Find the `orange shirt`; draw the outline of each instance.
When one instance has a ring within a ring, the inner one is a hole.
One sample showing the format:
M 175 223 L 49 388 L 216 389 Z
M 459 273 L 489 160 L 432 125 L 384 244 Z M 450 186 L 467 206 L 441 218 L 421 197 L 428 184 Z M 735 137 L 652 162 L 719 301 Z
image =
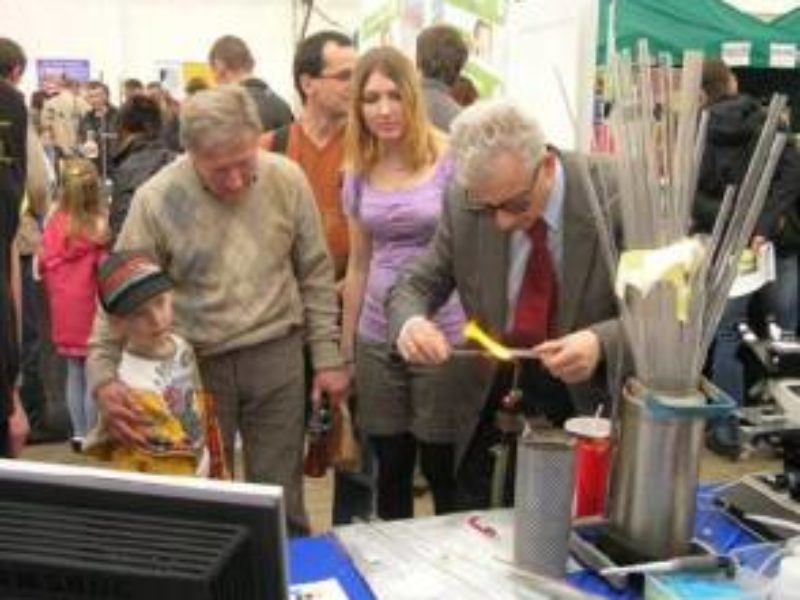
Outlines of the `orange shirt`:
M 298 163 L 304 171 L 311 185 L 321 216 L 328 247 L 334 262 L 337 281 L 345 275 L 349 245 L 347 222 L 346 217 L 342 209 L 341 195 L 344 129 L 338 135 L 332 138 L 322 147 L 317 146 L 306 134 L 300 123 L 291 123 L 286 152 L 286 156 Z M 273 142 L 273 131 L 262 138 L 262 145 L 267 149 L 271 149 Z

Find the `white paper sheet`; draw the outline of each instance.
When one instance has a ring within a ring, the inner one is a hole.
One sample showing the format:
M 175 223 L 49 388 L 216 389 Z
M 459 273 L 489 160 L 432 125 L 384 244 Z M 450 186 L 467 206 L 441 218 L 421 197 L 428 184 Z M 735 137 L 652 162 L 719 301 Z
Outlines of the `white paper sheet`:
M 747 295 L 756 291 L 768 283 L 774 281 L 776 277 L 776 270 L 774 246 L 770 243 L 765 243 L 760 247 L 756 257 L 756 262 L 755 269 L 740 273 L 735 279 L 729 295 L 730 298 L 735 298 Z
M 348 596 L 336 579 L 331 578 L 323 580 L 294 585 L 290 589 L 290 600 L 348 600 Z

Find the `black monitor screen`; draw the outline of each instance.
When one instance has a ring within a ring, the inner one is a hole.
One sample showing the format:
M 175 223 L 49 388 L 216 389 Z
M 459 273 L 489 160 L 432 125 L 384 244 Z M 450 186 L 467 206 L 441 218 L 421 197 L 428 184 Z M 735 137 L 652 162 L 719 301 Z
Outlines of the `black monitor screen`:
M 286 538 L 282 491 L 278 487 L 178 477 L 166 477 L 60 465 L 0 460 L 0 598 L 7 600 L 37 599 L 50 600 L 155 600 L 162 598 L 202 600 L 283 600 L 288 597 Z

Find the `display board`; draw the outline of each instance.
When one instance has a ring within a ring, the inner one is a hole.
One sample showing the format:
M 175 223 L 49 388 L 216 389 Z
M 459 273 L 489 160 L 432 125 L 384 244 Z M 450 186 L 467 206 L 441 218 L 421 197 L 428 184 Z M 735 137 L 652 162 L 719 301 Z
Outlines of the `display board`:
M 507 96 L 517 100 L 537 116 L 551 142 L 562 148 L 588 150 L 591 136 L 592 88 L 594 78 L 594 55 L 597 25 L 597 0 L 573 0 L 554 4 L 549 0 L 362 0 L 362 23 L 358 32 L 360 50 L 383 44 L 392 44 L 414 58 L 416 36 L 423 28 L 433 23 L 445 23 L 459 29 L 471 50 L 464 73 L 476 86 L 482 98 Z
M 423 28 L 434 23 L 447 23 L 460 31 L 470 49 L 470 56 L 463 73 L 472 80 L 482 97 L 490 97 L 503 92 L 503 64 L 505 56 L 504 32 L 507 0 L 362 0 L 362 24 L 358 30 L 359 48 L 365 50 L 375 46 L 387 44 L 400 48 L 413 60 L 415 53 L 416 37 Z
M 46 80 L 58 80 L 65 79 L 76 82 L 88 82 L 91 74 L 90 61 L 86 59 L 46 58 L 40 58 L 36 60 L 36 73 L 38 85 L 41 87 Z

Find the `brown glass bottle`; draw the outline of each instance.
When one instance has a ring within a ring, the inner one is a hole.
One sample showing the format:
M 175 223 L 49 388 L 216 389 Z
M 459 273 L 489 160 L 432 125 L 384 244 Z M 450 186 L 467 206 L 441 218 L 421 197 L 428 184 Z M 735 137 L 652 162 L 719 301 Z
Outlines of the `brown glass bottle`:
M 329 441 L 331 426 L 330 409 L 325 401 L 320 406 L 313 409 L 307 428 L 308 440 L 307 449 L 304 464 L 304 474 L 309 477 L 324 477 L 330 463 L 329 456 Z

